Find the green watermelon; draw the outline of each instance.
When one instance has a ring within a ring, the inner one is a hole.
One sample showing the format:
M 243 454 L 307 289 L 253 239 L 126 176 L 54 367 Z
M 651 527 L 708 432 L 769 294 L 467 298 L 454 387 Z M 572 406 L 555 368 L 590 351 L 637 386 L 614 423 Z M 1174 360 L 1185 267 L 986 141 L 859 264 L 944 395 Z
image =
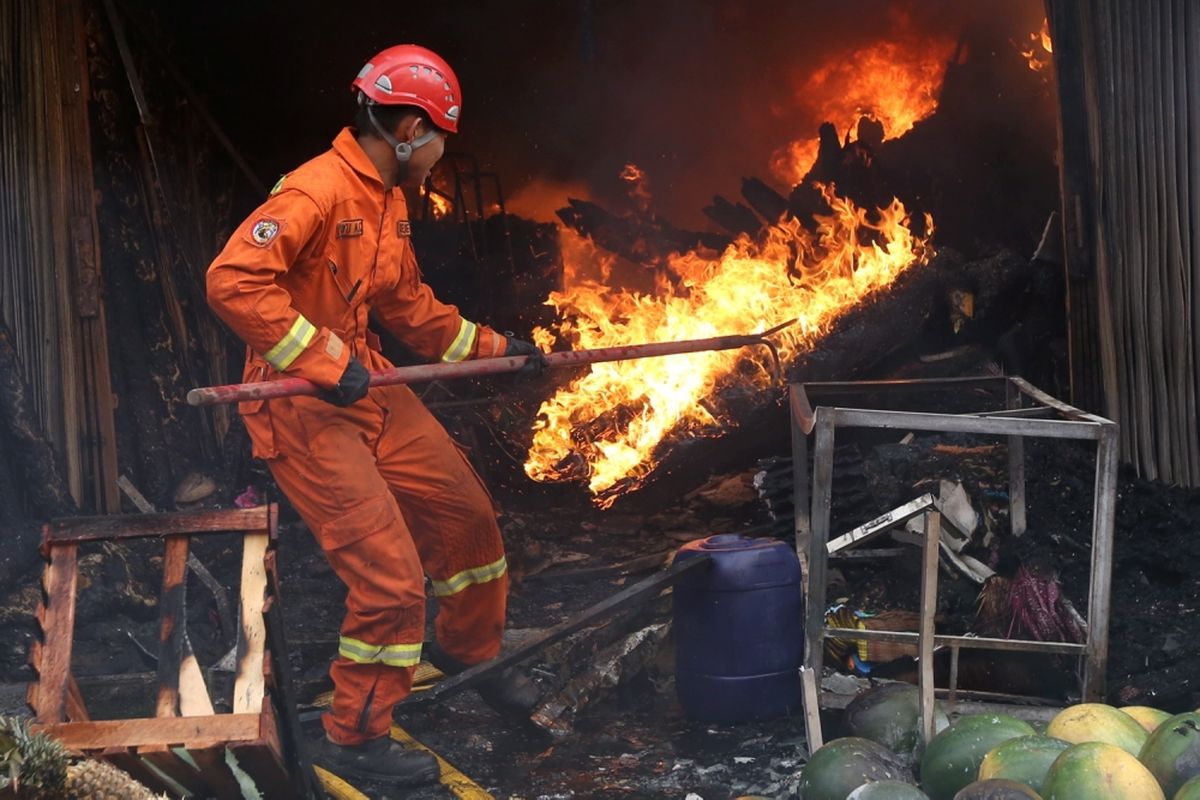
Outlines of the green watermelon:
M 1165 800 L 1165 796 L 1153 774 L 1134 757 L 1119 746 L 1100 742 L 1088 742 L 1071 746 L 1060 755 L 1051 766 L 1043 785 L 1042 795 L 1045 800 Z
M 1035 730 L 1027 723 L 1012 716 L 1000 714 L 980 714 L 962 717 L 947 729 L 936 735 L 926 748 L 920 762 L 921 786 L 933 800 L 952 800 L 958 791 L 976 780 L 981 763 L 988 752 L 1004 742 L 1017 737 L 1033 735 Z
M 1172 800 L 1200 800 L 1200 775 L 1186 781 L 1175 794 Z
M 919 691 L 917 687 L 903 683 L 889 683 L 874 687 L 858 695 L 845 709 L 845 725 L 849 735 L 870 739 L 901 755 L 911 754 L 921 742 L 919 710 Z M 934 704 L 935 733 L 949 727 L 949 720 L 939 702 Z
M 1173 716 L 1161 723 L 1146 741 L 1138 757 L 1156 778 L 1168 796 L 1174 795 L 1189 779 L 1200 775 L 1200 713 L 1189 712 Z
M 847 795 L 864 784 L 874 781 L 892 780 L 906 782 L 911 774 L 902 759 L 876 742 L 857 737 L 846 737 L 831 741 L 813 754 L 803 769 L 798 786 L 800 796 L 808 800 L 846 800 Z
M 884 780 L 865 784 L 857 788 L 847 796 L 846 800 L 929 800 L 928 796 L 915 786 L 900 781 L 890 780 Z
M 1075 744 L 1090 742 L 1101 742 L 1118 746 L 1136 758 L 1149 735 L 1144 727 L 1131 716 L 1109 705 L 1096 703 L 1087 703 L 1067 707 L 1057 714 L 1047 727 L 1046 735 Z
M 1009 779 L 1027 785 L 1040 793 L 1045 776 L 1054 760 L 1071 745 L 1067 742 L 1046 736 L 1033 735 L 1017 737 L 1001 744 L 987 753 L 980 765 L 978 776 L 980 780 L 999 778 Z
M 1026 784 L 1013 780 L 997 778 L 976 781 L 963 788 L 954 796 L 954 800 L 1042 800 L 1038 792 Z

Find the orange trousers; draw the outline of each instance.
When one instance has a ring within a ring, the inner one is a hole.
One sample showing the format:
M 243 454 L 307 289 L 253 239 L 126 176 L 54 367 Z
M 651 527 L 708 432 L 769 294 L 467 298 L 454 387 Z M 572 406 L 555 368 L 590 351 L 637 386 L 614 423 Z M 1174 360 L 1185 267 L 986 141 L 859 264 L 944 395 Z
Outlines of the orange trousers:
M 463 663 L 474 664 L 498 654 L 505 617 L 508 580 L 502 542 L 491 501 L 480 479 L 452 439 L 407 386 L 372 388 L 366 398 L 343 410 L 309 397 L 272 400 L 269 412 L 276 456 L 267 460 L 276 481 L 313 532 L 335 572 L 347 586 L 346 613 L 340 632 L 339 654 L 330 671 L 335 686 L 332 710 L 322 718 L 328 737 L 339 744 L 355 744 L 387 734 L 394 705 L 410 693 L 414 666 L 419 662 L 425 623 L 425 573 L 429 574 L 438 605 L 434 634 L 443 649 Z

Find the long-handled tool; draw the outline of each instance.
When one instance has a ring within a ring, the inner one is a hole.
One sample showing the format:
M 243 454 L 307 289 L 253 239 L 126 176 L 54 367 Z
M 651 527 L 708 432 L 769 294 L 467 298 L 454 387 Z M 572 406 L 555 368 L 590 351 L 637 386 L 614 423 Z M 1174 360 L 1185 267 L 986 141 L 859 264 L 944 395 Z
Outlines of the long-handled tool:
M 725 350 L 749 346 L 766 346 L 771 352 L 777 374 L 780 367 L 778 354 L 773 343 L 766 338 L 796 322 L 792 320 L 758 334 L 725 336 L 701 339 L 549 353 L 545 357 L 548 366 L 554 368 L 571 367 L 594 363 L 607 362 L 690 353 Z M 529 355 L 483 359 L 453 363 L 442 363 L 400 367 L 371 373 L 370 386 L 382 386 L 492 375 L 515 372 L 525 364 Z M 195 406 L 209 405 L 292 396 L 316 396 L 322 391 L 316 384 L 301 378 L 286 378 L 247 384 L 238 384 L 192 389 L 187 396 L 188 404 Z

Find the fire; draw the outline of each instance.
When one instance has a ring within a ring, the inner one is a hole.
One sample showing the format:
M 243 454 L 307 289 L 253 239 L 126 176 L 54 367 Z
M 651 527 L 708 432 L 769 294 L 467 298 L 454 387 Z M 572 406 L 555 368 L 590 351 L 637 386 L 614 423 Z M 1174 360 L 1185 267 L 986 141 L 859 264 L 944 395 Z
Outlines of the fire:
M 914 234 L 905 208 L 897 199 L 874 216 L 834 193 L 832 187 L 821 187 L 832 213 L 819 218 L 815 235 L 792 219 L 771 227 L 757 242 L 744 235 L 718 255 L 691 252 L 669 258 L 670 279 L 663 279 L 655 296 L 612 289 L 607 281 L 614 261 L 599 254 L 590 242 L 564 229 L 562 236 L 566 288 L 548 298 L 562 319 L 554 332 L 538 328 L 534 340 L 547 349 L 558 338 L 577 348 L 594 348 L 762 331 L 794 318 L 798 321 L 775 338 L 784 361 L 813 345 L 843 313 L 889 285 L 907 269 L 931 257 L 932 219 L 925 215 L 925 234 Z M 624 491 L 637 487 L 654 468 L 656 447 L 670 434 L 704 435 L 718 430 L 723 420 L 704 403 L 719 388 L 735 380 L 767 385 L 766 354 L 744 350 L 702 353 L 595 365 L 541 405 L 525 469 L 529 476 L 542 482 L 585 478 L 598 506 L 607 507 Z
M 795 102 L 810 109 L 817 122 L 830 121 L 841 136 L 849 134 L 852 139 L 859 118 L 865 116 L 883 124 L 885 139 L 898 138 L 935 111 L 947 63 L 954 49 L 953 40 L 925 39 L 907 34 L 895 40 L 878 42 L 830 60 L 798 81 L 794 91 Z M 774 154 L 771 167 L 775 176 L 791 185 L 800 183 L 816 160 L 818 145 L 816 138 L 804 138 L 789 143 Z
M 635 164 L 627 163 L 618 176 L 626 185 L 626 191 L 638 210 L 642 212 L 648 212 L 651 199 L 649 188 L 649 183 L 644 172 Z
M 435 189 L 430 189 L 430 184 L 427 183 L 420 186 L 419 193 L 422 199 L 428 199 L 430 212 L 435 219 L 442 219 L 452 214 L 453 210 L 453 204 L 450 199 L 445 196 Z
M 1051 60 L 1049 56 L 1053 53 L 1053 48 L 1048 25 L 1048 19 L 1043 18 L 1041 31 L 1029 34 L 1029 42 L 1022 51 L 1022 55 L 1028 62 L 1031 70 L 1041 71 L 1047 67 Z

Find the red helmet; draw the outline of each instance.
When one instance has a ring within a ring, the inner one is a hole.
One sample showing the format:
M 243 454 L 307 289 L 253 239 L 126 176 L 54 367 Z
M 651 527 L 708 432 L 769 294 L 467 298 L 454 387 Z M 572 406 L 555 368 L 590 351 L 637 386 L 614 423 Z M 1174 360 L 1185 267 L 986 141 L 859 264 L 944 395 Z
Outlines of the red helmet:
M 438 55 L 421 46 L 407 44 L 390 47 L 379 53 L 361 68 L 351 87 L 357 89 L 371 102 L 383 105 L 403 104 L 416 106 L 427 112 L 436 126 L 452 133 L 457 132 L 461 95 L 458 80 L 450 66 Z

